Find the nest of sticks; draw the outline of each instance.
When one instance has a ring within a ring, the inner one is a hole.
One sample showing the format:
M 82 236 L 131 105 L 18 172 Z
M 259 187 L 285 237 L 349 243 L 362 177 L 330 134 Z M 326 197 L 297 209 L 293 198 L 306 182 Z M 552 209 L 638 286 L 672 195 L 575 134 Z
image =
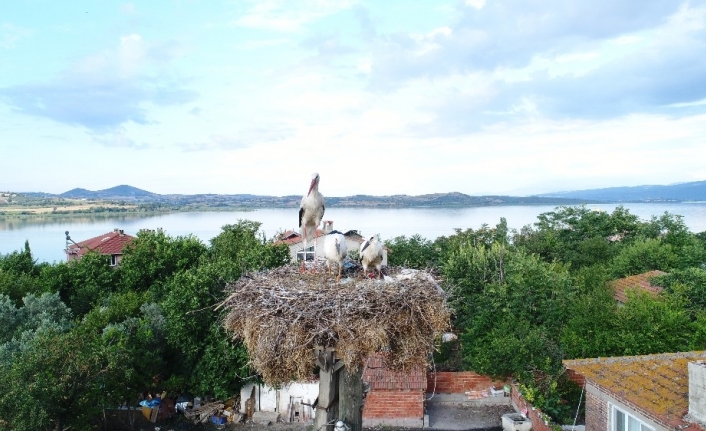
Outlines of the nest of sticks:
M 344 279 L 340 284 L 322 274 L 300 273 L 296 266 L 286 266 L 273 270 L 245 275 L 238 281 L 225 287 L 231 294 L 219 307 L 226 310 L 223 325 L 235 339 L 242 339 L 248 351 L 252 368 L 262 375 L 264 382 L 275 384 L 310 378 L 315 368 L 314 349 L 319 346 L 335 349 L 335 354 L 350 370 L 358 370 L 371 355 L 383 353 L 385 366 L 396 371 L 408 371 L 419 366 L 426 367 L 439 335 L 449 327 L 450 312 L 447 303 L 447 296 L 432 275 L 427 272 L 388 267 L 385 281 L 360 277 Z

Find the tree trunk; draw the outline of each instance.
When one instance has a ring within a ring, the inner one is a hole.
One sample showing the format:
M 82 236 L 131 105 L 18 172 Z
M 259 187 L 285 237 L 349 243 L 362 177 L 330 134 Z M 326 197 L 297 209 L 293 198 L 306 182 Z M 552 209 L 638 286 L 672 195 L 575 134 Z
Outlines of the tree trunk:
M 340 372 L 339 377 L 339 419 L 344 421 L 350 427 L 351 431 L 362 431 L 363 389 L 362 378 L 363 368 L 361 367 L 352 373 L 347 367 L 343 367 Z

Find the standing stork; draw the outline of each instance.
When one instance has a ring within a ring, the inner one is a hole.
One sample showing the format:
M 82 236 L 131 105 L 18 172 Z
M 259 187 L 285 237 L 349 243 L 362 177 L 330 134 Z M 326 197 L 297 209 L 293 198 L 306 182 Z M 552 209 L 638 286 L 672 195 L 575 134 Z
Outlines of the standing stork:
M 310 237 L 314 238 L 317 228 L 321 222 L 325 211 L 324 200 L 323 195 L 319 192 L 318 187 L 320 178 L 318 173 L 313 173 L 308 192 L 303 197 L 300 204 L 299 215 L 299 221 L 300 233 L 304 240 L 304 250 L 308 249 L 308 241 Z M 316 241 L 314 244 L 314 259 L 316 259 Z M 302 263 L 302 269 L 305 269 L 305 259 Z
M 335 233 L 331 233 L 327 235 L 324 244 L 324 253 L 327 263 L 329 275 L 331 275 L 331 265 L 335 262 L 338 266 L 338 273 L 336 281 L 340 282 L 342 270 L 343 262 L 347 255 L 347 248 L 345 236 L 337 232 Z
M 376 236 L 371 236 L 370 238 L 365 240 L 361 245 L 360 252 L 360 257 L 364 272 L 367 276 L 368 267 L 372 265 L 377 269 L 380 278 L 382 278 L 382 274 L 381 270 L 383 258 L 383 247 L 382 245 Z

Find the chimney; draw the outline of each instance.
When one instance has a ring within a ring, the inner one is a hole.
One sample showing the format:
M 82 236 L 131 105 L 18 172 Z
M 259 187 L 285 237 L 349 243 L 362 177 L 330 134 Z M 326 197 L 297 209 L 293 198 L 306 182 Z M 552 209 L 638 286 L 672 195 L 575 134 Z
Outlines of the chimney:
M 689 392 L 689 401 L 688 414 L 695 420 L 701 423 L 706 423 L 706 363 L 703 361 L 688 362 Z

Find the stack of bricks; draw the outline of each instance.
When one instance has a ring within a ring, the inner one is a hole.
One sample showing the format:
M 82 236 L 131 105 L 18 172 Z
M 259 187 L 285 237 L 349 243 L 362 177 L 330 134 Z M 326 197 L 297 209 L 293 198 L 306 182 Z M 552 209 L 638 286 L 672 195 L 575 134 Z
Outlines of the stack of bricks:
M 474 390 L 470 391 L 466 391 L 465 393 L 468 397 L 469 400 L 477 400 L 485 398 L 487 398 L 489 395 L 488 391 Z

